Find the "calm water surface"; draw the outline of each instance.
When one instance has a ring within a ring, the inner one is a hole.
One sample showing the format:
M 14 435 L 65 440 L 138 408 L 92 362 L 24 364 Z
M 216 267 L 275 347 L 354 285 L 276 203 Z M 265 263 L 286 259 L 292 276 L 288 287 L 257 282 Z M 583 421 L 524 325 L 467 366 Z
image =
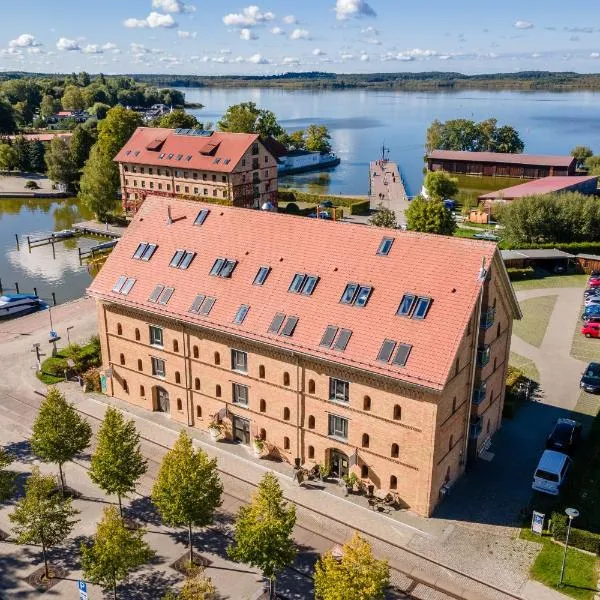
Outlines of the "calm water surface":
M 379 156 L 382 143 L 390 148 L 390 158 L 399 163 L 410 194 L 417 193 L 421 187 L 425 131 L 433 119 L 470 118 L 479 120 L 494 116 L 502 123 L 511 124 L 519 130 L 526 144 L 527 153 L 566 154 L 577 144 L 588 145 L 600 153 L 600 94 L 584 92 L 570 93 L 483 92 L 469 91 L 458 93 L 416 93 L 372 91 L 290 91 L 259 89 L 199 89 L 183 89 L 188 101 L 204 103 L 205 109 L 191 111 L 201 120 L 216 122 L 230 105 L 244 101 L 252 101 L 275 112 L 284 126 L 292 131 L 312 123 L 323 123 L 331 129 L 333 148 L 342 158 L 342 164 L 327 173 L 305 174 L 283 178 L 282 184 L 319 192 L 365 195 L 368 191 L 368 163 Z M 81 238 L 57 242 L 54 255 L 50 246 L 35 248 L 29 253 L 25 242 L 16 250 L 15 234 L 34 237 L 70 227 L 74 222 L 91 217 L 73 200 L 13 200 L 0 198 L 0 276 L 4 288 L 12 292 L 17 281 L 22 291 L 32 291 L 35 286 L 42 297 L 49 299 L 54 291 L 60 303 L 81 296 L 91 279 L 85 266 L 79 266 L 77 247 L 88 248 L 99 241 Z
M 589 92 L 562 93 L 512 92 L 490 92 L 468 91 L 452 93 L 398 92 L 353 90 L 341 91 L 288 91 L 265 89 L 182 89 L 188 101 L 203 103 L 204 109 L 191 111 L 202 121 L 217 121 L 229 105 L 245 101 L 254 101 L 261 107 L 274 111 L 283 126 L 291 130 L 301 128 L 311 123 L 326 124 L 330 129 L 334 151 L 341 157 L 342 163 L 330 172 L 322 174 L 306 174 L 284 177 L 280 183 L 313 191 L 349 194 L 368 194 L 368 162 L 380 156 L 382 143 L 390 148 L 390 158 L 399 164 L 410 194 L 418 193 L 421 188 L 425 131 L 434 119 L 468 118 L 478 120 L 494 117 L 502 124 L 511 124 L 519 131 L 526 145 L 525 152 L 549 154 L 567 154 L 575 145 L 588 145 L 600 153 L 600 94 Z

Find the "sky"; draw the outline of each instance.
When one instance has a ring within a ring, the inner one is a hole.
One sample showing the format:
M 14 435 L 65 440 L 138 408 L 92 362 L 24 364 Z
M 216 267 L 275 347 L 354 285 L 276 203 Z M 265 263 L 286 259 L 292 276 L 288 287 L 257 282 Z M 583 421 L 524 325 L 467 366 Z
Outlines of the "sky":
M 209 75 L 246 74 L 274 74 L 292 71 L 327 71 L 343 73 L 449 71 L 469 74 L 536 70 L 600 72 L 600 1 L 582 0 L 572 4 L 556 0 L 426 0 L 262 0 L 256 4 L 235 0 L 105 0 L 101 3 L 63 0 L 52 4 L 46 0 L 19 0 L 4 12 L 0 25 L 0 69 L 41 72 L 166 73 Z

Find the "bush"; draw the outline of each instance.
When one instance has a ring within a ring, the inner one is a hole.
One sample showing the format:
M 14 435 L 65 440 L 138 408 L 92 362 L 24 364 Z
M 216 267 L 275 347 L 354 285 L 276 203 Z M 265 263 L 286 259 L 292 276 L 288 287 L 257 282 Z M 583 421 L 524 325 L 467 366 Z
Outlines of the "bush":
M 25 184 L 24 187 L 27 189 L 35 190 L 40 189 L 40 187 L 36 182 L 32 180 L 28 180 Z
M 297 215 L 300 214 L 300 210 L 297 204 L 293 202 L 289 202 L 285 208 L 285 212 L 291 214 Z
M 526 279 L 535 277 L 535 270 L 532 266 L 524 268 L 507 268 L 508 275 L 510 280 L 512 281 Z
M 350 214 L 355 215 L 368 214 L 370 209 L 370 200 L 365 200 L 363 201 L 358 201 L 350 205 Z
M 600 556 L 600 535 L 572 527 L 570 532 L 569 541 L 569 545 L 595 554 Z M 553 539 L 564 542 L 566 537 L 567 525 L 568 517 L 562 513 L 552 512 L 552 531 Z
M 56 377 L 60 377 L 61 380 L 64 379 L 64 371 L 68 368 L 67 363 L 67 358 L 63 356 L 59 355 L 55 357 L 50 357 L 46 359 L 42 363 L 41 368 L 41 372 Z
M 90 369 L 83 375 L 84 383 L 84 388 L 86 392 L 101 392 L 101 385 L 100 374 L 98 369 Z

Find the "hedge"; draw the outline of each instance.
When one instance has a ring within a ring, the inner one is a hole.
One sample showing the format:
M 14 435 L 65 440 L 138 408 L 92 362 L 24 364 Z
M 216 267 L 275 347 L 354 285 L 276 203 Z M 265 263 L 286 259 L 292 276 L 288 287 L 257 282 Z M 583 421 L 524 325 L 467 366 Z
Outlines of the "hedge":
M 512 281 L 516 280 L 520 280 L 529 278 L 534 277 L 535 272 L 534 268 L 530 266 L 525 268 L 507 268 L 508 275 L 510 280 Z
M 587 254 L 596 254 L 600 255 L 600 241 L 596 242 L 581 242 L 559 243 L 527 244 L 517 244 L 508 242 L 503 240 L 501 245 L 502 249 L 558 249 L 573 254 L 578 254 L 582 253 Z
M 182 199 L 194 201 L 210 203 L 225 206 L 233 206 L 232 200 L 225 198 L 199 196 L 195 195 L 185 194 L 178 194 L 178 197 Z
M 325 195 L 313 194 L 296 190 L 278 190 L 278 199 L 283 202 L 301 202 L 311 204 L 319 204 L 323 202 L 330 201 L 335 207 L 346 207 L 350 209 L 350 214 L 363 214 L 369 211 L 370 203 L 368 199 L 331 195 Z
M 572 527 L 570 531 L 569 540 L 569 545 L 595 554 L 600 556 L 600 535 Z M 553 539 L 564 542 L 566 537 L 567 525 L 568 519 L 566 515 L 556 512 L 552 512 L 552 531 Z

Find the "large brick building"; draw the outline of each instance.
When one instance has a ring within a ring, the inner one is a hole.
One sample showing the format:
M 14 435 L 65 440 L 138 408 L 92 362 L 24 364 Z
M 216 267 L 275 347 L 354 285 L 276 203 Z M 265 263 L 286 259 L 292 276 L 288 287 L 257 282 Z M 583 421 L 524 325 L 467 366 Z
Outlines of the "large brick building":
M 119 165 L 123 211 L 127 214 L 134 214 L 148 195 L 195 199 L 205 199 L 247 208 L 259 208 L 268 202 L 277 207 L 277 160 L 256 134 L 229 133 L 212 131 L 139 127 L 133 134 L 114 159 Z
M 107 393 L 151 411 L 164 411 L 181 424 L 205 430 L 215 419 L 223 424 L 228 438 L 249 445 L 255 435 L 264 438 L 269 449 L 291 463 L 297 458 L 306 466 L 327 462 L 337 476 L 352 470 L 367 483 L 395 491 L 413 511 L 429 516 L 447 488 L 463 473 L 468 454 L 475 455 L 501 425 L 505 378 L 513 319 L 521 315 L 497 247 L 487 242 L 377 228 L 148 196 L 88 291 L 96 300 Z

